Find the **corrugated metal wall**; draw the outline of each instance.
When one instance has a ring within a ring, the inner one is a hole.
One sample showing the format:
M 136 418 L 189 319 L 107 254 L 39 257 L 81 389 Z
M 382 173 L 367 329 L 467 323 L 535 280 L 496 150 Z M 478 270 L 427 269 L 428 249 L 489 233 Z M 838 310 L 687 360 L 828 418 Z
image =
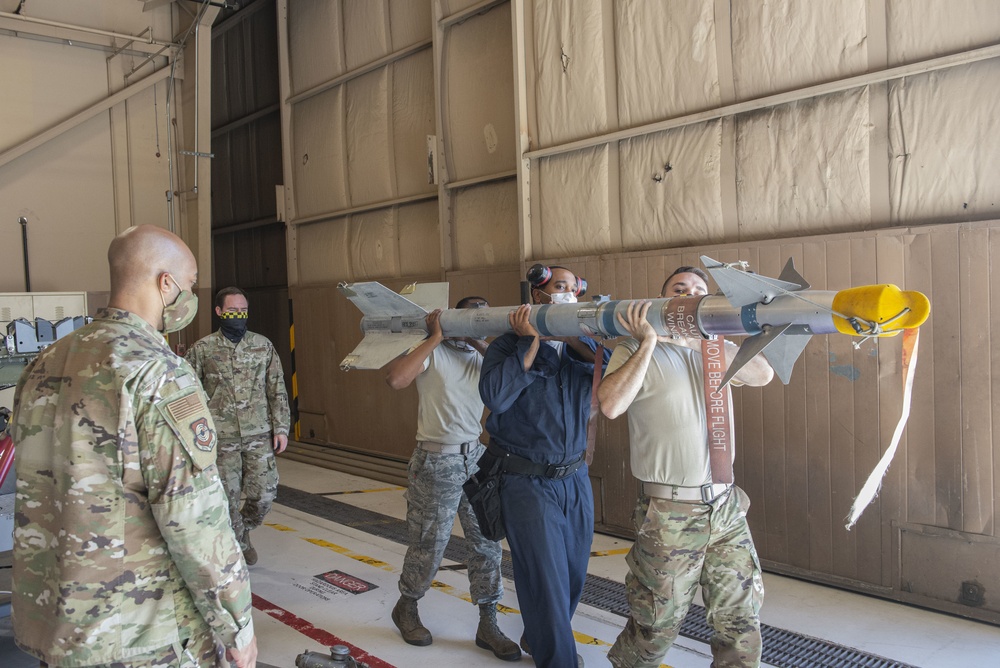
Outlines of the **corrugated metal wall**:
M 213 292 L 227 286 L 239 286 L 248 293 L 251 315 L 250 328 L 270 339 L 279 351 L 289 388 L 291 374 L 286 239 L 284 224 L 278 221 L 276 187 L 283 183 L 277 44 L 277 20 L 274 0 L 256 0 L 235 13 L 226 11 L 220 15 L 212 31 L 212 192 Z
M 989 599 L 975 606 L 962 600 L 963 584 L 976 583 L 989 592 L 1000 590 L 1000 576 L 995 567 L 1000 544 L 994 517 L 1000 510 L 998 440 L 993 427 L 1000 415 L 992 398 L 1000 388 L 992 370 L 1000 361 L 1000 339 L 997 335 L 1000 279 L 989 267 L 1000 248 L 1000 222 L 990 221 L 622 254 L 559 259 L 590 282 L 592 290 L 625 299 L 657 296 L 664 278 L 677 266 L 697 264 L 702 253 L 727 263 L 744 259 L 758 272 L 776 277 L 789 257 L 814 289 L 838 290 L 855 285 L 893 283 L 924 292 L 932 300 L 932 316 L 922 329 L 911 414 L 905 436 L 877 499 L 850 533 L 843 527 L 852 501 L 888 445 L 902 409 L 901 347 L 899 338 L 866 341 L 855 349 L 851 336 L 812 337 L 787 386 L 776 381 L 763 388 L 738 388 L 733 392 L 737 429 L 736 479 L 753 501 L 748 517 L 760 556 L 769 569 L 898 598 L 998 623 L 1000 606 Z M 638 485 L 628 472 L 628 426 L 623 417 L 612 422 L 601 418 L 597 451 L 591 470 L 599 528 L 615 534 L 632 535 L 631 514 Z

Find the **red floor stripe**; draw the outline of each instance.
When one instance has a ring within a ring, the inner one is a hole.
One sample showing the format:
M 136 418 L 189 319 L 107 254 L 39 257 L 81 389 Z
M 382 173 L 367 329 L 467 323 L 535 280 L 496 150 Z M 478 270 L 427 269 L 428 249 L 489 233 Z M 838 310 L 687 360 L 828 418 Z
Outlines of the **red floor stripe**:
M 395 668 L 394 666 L 372 655 L 347 641 L 313 625 L 307 621 L 253 593 L 253 607 L 290 627 L 295 630 L 327 647 L 335 645 L 345 645 L 350 651 L 351 655 L 356 661 L 365 663 L 371 668 Z

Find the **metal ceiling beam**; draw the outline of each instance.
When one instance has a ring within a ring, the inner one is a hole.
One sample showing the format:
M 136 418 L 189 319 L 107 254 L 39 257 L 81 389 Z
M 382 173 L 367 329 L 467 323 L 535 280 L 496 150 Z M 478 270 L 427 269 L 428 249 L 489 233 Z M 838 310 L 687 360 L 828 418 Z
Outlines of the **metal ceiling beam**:
M 146 53 L 155 53 L 165 46 L 176 50 L 180 48 L 179 44 L 153 39 L 147 36 L 133 35 L 41 19 L 0 11 L 0 28 L 14 32 L 63 40 L 70 42 L 78 42 L 116 49 L 115 39 L 131 42 L 130 50 Z
M 37 135 L 10 148 L 0 152 L 0 168 L 10 163 L 19 157 L 37 148 L 109 109 L 132 96 L 169 77 L 171 68 L 164 67 L 114 94 L 88 107 Z
M 531 161 L 651 134 L 790 103 L 861 87 L 1000 57 L 1000 43 L 989 46 L 899 66 L 758 98 L 640 126 L 602 134 L 562 144 L 543 147 L 522 153 L 522 157 Z

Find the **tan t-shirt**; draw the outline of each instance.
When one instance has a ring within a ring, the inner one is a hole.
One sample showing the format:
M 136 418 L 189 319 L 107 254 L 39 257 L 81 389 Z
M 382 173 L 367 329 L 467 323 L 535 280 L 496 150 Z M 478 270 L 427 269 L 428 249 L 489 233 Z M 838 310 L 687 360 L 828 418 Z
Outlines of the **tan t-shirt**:
M 657 344 L 637 395 L 627 410 L 630 439 L 630 460 L 633 476 L 642 481 L 690 487 L 697 487 L 711 482 L 704 397 L 704 385 L 701 353 L 681 345 L 661 342 Z M 607 374 L 614 373 L 638 350 L 639 344 L 635 339 L 626 339 L 616 347 L 609 364 Z
M 419 397 L 418 406 L 417 440 L 434 442 L 450 445 L 457 445 L 478 439 L 482 431 L 481 422 L 484 406 L 479 393 L 478 386 L 483 357 L 478 351 L 458 351 L 443 343 L 434 349 L 425 361 L 424 370 L 415 378 Z

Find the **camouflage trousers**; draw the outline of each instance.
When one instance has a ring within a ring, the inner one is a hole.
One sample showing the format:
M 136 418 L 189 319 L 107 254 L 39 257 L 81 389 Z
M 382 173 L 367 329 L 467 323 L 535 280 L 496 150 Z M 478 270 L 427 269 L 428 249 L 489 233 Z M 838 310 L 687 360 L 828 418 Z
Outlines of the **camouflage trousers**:
M 699 585 L 707 611 L 707 621 L 714 631 L 711 643 L 714 668 L 760 665 L 762 647 L 758 615 L 763 597 L 763 586 L 758 558 L 746 520 L 749 499 L 742 490 L 734 486 L 731 492 L 709 504 L 680 502 L 640 496 L 634 515 L 637 539 L 626 558 L 630 571 L 626 576 L 626 586 L 630 607 L 630 618 L 607 656 L 616 668 L 656 667 L 675 640 Z
M 430 588 L 450 539 L 456 514 L 459 518 L 467 541 L 471 548 L 468 565 L 471 598 L 475 604 L 494 603 L 501 599 L 503 592 L 500 564 L 502 553 L 500 544 L 483 537 L 473 511 L 462 489 L 462 484 L 478 470 L 476 463 L 486 449 L 481 444 L 475 443 L 467 454 L 439 454 L 416 448 L 408 465 L 408 488 L 406 492 L 409 541 L 398 588 L 404 596 L 419 599 Z
M 230 664 L 224 657 L 224 648 L 216 642 L 211 630 L 187 640 L 183 645 L 168 646 L 159 651 L 108 664 L 93 665 L 87 668 L 221 668 Z M 47 668 L 49 664 L 40 661 L 40 668 Z
M 266 433 L 243 438 L 237 441 L 220 441 L 218 448 L 217 464 L 221 480 L 228 499 L 231 524 L 242 551 L 249 548 L 245 534 L 261 525 L 265 516 L 270 510 L 277 493 L 278 474 L 271 433 Z M 241 496 L 246 498 L 240 507 Z

